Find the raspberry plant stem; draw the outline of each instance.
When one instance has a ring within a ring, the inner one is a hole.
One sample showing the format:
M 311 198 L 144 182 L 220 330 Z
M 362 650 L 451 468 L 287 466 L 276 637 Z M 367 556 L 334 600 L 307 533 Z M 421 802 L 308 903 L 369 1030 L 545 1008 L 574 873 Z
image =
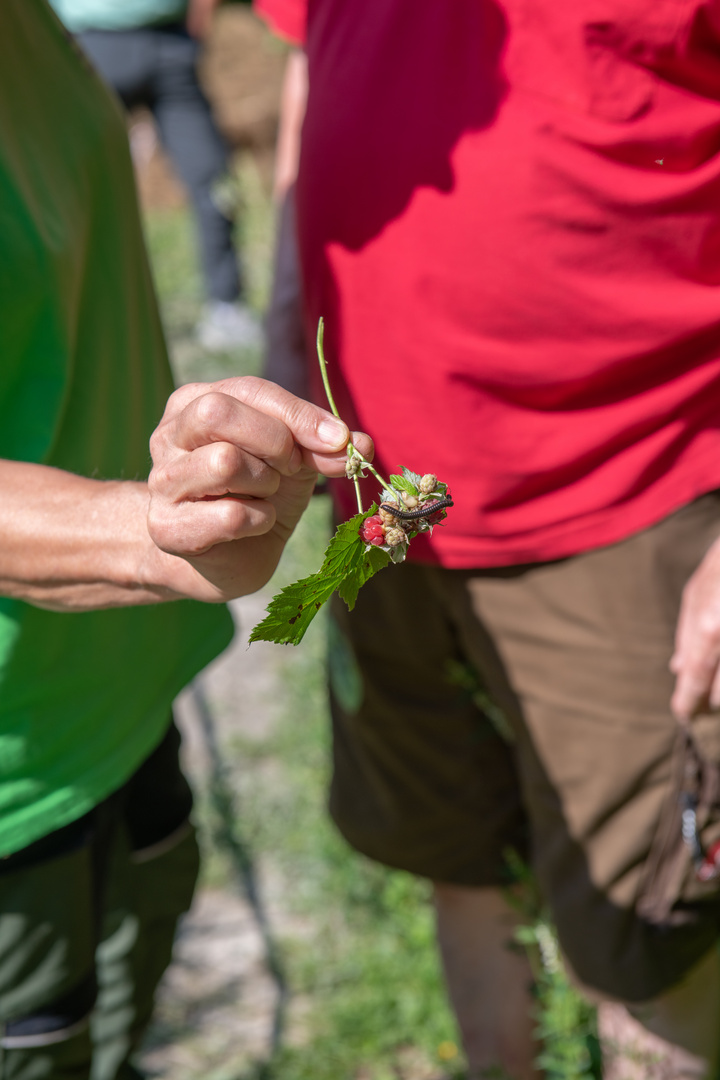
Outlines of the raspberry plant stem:
M 333 397 L 329 382 L 323 344 L 324 338 L 324 320 L 321 316 L 318 323 L 317 338 L 317 352 L 323 384 L 328 402 L 332 412 L 338 419 L 342 419 L 339 413 Z M 350 441 L 348 445 L 348 458 L 357 457 L 362 463 L 363 468 L 367 468 L 385 490 L 392 492 L 391 487 Z M 362 504 L 359 481 L 357 477 L 352 477 L 355 487 L 358 509 L 360 513 L 364 512 Z
M 324 320 L 321 316 L 319 320 L 317 334 L 317 353 L 324 387 L 329 405 L 333 414 L 339 419 L 341 419 L 331 391 L 324 354 L 323 342 L 324 340 Z

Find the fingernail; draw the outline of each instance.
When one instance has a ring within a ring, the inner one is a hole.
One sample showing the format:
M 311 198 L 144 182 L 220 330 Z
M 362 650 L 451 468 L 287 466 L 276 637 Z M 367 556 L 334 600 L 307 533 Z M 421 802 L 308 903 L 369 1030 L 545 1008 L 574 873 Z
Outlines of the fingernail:
M 348 429 L 344 422 L 333 417 L 326 417 L 320 423 L 317 430 L 319 438 L 330 446 L 337 447 L 341 447 L 345 445 L 347 441 L 349 433 Z

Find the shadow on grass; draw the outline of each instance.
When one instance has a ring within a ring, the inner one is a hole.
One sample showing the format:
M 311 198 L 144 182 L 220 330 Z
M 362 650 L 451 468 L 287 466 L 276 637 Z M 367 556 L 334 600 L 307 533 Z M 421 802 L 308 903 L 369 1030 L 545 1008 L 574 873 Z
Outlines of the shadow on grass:
M 273 980 L 276 990 L 276 1000 L 272 1022 L 268 1060 L 255 1063 L 236 1080 L 269 1080 L 273 1060 L 282 1047 L 289 996 L 288 980 L 280 951 L 274 937 L 267 912 L 258 883 L 253 853 L 238 831 L 237 822 L 239 818 L 234 794 L 228 780 L 228 769 L 223 763 L 211 710 L 201 686 L 197 680 L 190 687 L 210 763 L 208 799 L 216 815 L 216 824 L 210 827 L 214 845 L 226 855 L 235 877 L 251 909 L 264 949 L 266 967 Z

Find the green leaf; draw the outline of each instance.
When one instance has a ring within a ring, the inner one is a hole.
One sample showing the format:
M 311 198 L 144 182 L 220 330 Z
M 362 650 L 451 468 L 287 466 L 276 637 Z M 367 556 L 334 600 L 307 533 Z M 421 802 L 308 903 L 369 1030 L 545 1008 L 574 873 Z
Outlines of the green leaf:
M 366 546 L 360 541 L 362 556 L 345 574 L 337 590 L 340 597 L 352 611 L 360 589 L 370 577 L 391 562 L 391 556 L 385 551 L 379 547 L 369 546 L 368 550 L 364 550 Z
M 390 560 L 395 564 L 400 564 L 405 561 L 408 547 L 408 543 L 400 544 L 392 548 L 390 554 Z
M 402 476 L 393 473 L 390 477 L 390 481 L 394 489 L 398 491 L 405 491 L 410 494 L 417 496 L 419 495 L 419 487 L 404 475 Z M 417 474 L 411 474 L 414 476 Z
M 377 507 L 374 503 L 368 512 L 359 514 L 340 525 L 326 550 L 323 564 L 318 572 L 285 588 L 270 602 L 265 619 L 254 628 L 250 636 L 250 643 L 261 640 L 285 644 L 299 644 L 315 615 L 336 590 L 351 611 L 354 606 L 359 590 L 366 581 L 390 562 L 390 555 L 380 548 L 364 544 L 359 535 L 359 529 L 363 520 L 376 512 Z
M 403 478 L 408 482 L 415 486 L 419 492 L 419 486 L 422 480 L 422 475 L 414 472 L 403 466 L 402 469 Z
M 324 581 L 321 573 L 316 573 L 285 588 L 268 605 L 266 618 L 253 629 L 249 639 L 250 643 L 261 640 L 285 644 L 298 644 L 302 639 L 312 620 L 334 590 L 334 584 Z

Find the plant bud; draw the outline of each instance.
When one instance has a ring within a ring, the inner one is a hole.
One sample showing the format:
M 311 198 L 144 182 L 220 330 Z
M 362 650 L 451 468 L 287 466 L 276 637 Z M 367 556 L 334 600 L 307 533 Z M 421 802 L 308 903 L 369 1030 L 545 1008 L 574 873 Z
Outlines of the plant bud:
M 385 526 L 395 526 L 399 523 L 397 517 L 390 512 L 381 507 L 378 511 L 378 515 Z
M 403 501 L 408 509 L 413 509 L 417 507 L 419 502 L 418 498 L 416 496 L 412 495 L 407 492 L 403 491 L 401 494 Z
M 408 540 L 407 535 L 403 529 L 395 527 L 386 530 L 384 539 L 386 544 L 391 547 L 396 547 Z
M 348 458 L 345 465 L 345 472 L 346 478 L 351 479 L 359 473 L 362 465 L 361 459 L 354 454 Z

